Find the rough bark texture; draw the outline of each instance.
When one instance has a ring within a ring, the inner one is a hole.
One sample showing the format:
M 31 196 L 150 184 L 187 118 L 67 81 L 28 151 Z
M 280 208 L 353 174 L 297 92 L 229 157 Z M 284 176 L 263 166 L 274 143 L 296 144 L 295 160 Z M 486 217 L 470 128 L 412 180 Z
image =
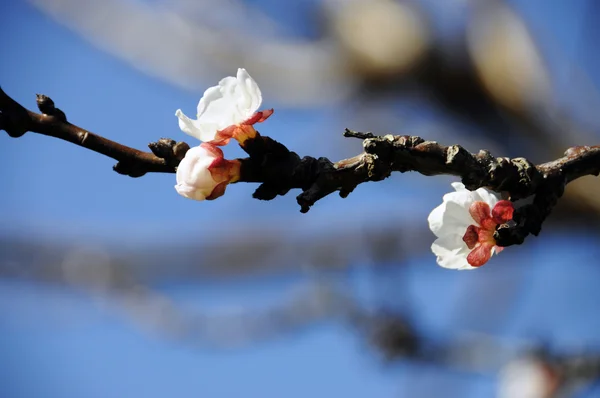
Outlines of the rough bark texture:
M 302 212 L 306 212 L 320 199 L 334 192 L 345 198 L 361 183 L 384 180 L 393 172 L 415 171 L 427 176 L 440 175 L 458 176 L 469 190 L 485 187 L 503 193 L 513 201 L 534 195 L 533 203 L 517 208 L 513 222 L 499 226 L 495 236 L 499 246 L 520 245 L 529 234 L 538 235 L 544 221 L 563 193 L 566 184 L 582 176 L 600 174 L 600 146 L 581 146 L 569 148 L 561 158 L 536 166 L 524 158 L 495 157 L 485 149 L 474 155 L 458 145 L 446 146 L 414 136 L 402 135 L 379 136 L 346 130 L 344 136 L 363 139 L 363 152 L 351 158 L 333 162 L 326 158 L 300 157 L 282 144 L 266 136 L 259 136 L 245 142 L 243 148 L 250 156 L 241 160 L 241 182 L 260 183 L 252 197 L 262 200 L 270 200 L 279 195 L 284 195 L 291 189 L 302 189 L 296 199 Z M 138 177 L 150 172 L 174 173 L 177 166 L 189 148 L 188 144 L 165 138 L 148 144 L 151 152 L 145 152 L 119 144 L 68 122 L 65 113 L 56 107 L 49 97 L 37 94 L 37 103 L 42 114 L 29 111 L 0 90 L 0 127 L 12 137 L 19 137 L 29 131 L 62 139 L 118 160 L 113 169 L 121 174 Z

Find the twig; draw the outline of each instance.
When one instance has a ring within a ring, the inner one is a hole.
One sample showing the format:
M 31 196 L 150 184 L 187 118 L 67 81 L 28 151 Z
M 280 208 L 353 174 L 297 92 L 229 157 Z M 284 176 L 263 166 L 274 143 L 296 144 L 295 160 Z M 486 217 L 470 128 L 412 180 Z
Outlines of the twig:
M 240 182 L 261 183 L 252 196 L 261 200 L 270 200 L 279 195 L 284 195 L 291 189 L 301 189 L 302 193 L 296 197 L 302 212 L 306 212 L 320 199 L 336 191 L 342 198 L 346 197 L 359 185 L 366 182 L 383 180 L 395 172 L 415 171 L 427 176 L 440 175 L 458 176 L 469 190 L 485 187 L 503 193 L 513 201 L 535 195 L 533 203 L 517 209 L 513 223 L 500 226 L 495 235 L 498 246 L 507 246 L 522 243 L 528 234 L 538 235 L 544 221 L 563 193 L 566 184 L 585 175 L 598 175 L 600 171 L 600 146 L 581 146 L 568 149 L 562 158 L 535 166 L 525 158 L 512 159 L 492 156 L 490 152 L 483 150 L 474 155 L 458 145 L 446 146 L 414 136 L 400 135 L 377 136 L 370 133 L 355 132 L 347 129 L 343 136 L 362 139 L 364 152 L 354 157 L 334 162 L 326 158 L 300 157 L 282 144 L 268 137 L 259 135 L 245 142 L 243 148 L 250 157 L 238 160 L 242 162 Z M 148 145 L 153 153 L 140 151 L 120 144 L 97 135 L 68 122 L 64 113 L 55 107 L 52 99 L 38 94 L 38 107 L 44 114 L 38 114 L 27 110 L 7 95 L 0 88 L 0 129 L 6 130 L 11 137 L 19 137 L 29 131 L 66 140 L 117 160 L 113 170 L 136 178 L 150 172 L 162 172 L 173 173 L 189 148 L 188 144 L 164 138 Z
M 189 147 L 186 143 L 178 143 L 169 139 L 163 139 L 148 145 L 153 152 L 146 152 L 131 148 L 105 138 L 68 122 L 64 113 L 59 109 L 55 108 L 54 103 L 49 97 L 38 94 L 37 99 L 38 106 L 42 114 L 29 111 L 11 98 L 0 87 L 0 130 L 5 130 L 9 136 L 17 138 L 29 131 L 61 139 L 110 157 L 119 162 L 112 168 L 119 173 L 135 177 L 139 177 L 149 172 L 160 172 L 173 173 Z

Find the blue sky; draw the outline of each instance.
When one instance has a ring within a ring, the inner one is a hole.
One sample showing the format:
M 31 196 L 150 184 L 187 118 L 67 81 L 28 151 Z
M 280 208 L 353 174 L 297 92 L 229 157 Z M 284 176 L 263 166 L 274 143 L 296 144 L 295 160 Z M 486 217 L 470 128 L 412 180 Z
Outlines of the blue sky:
M 271 203 L 249 200 L 255 187 L 248 183 L 231 186 L 226 196 L 217 201 L 198 204 L 179 197 L 173 189 L 174 176 L 156 174 L 137 179 L 126 178 L 111 171 L 114 161 L 58 140 L 27 133 L 17 141 L 3 135 L 2 159 L 14 169 L 8 177 L 8 194 L 0 198 L 0 202 L 6 209 L 10 228 L 21 229 L 20 224 L 41 234 L 54 236 L 58 233 L 99 235 L 106 238 L 126 236 L 143 241 L 149 238 L 165 239 L 165 233 L 174 239 L 191 229 L 196 233 L 203 233 L 199 226 L 217 218 L 226 225 L 239 222 L 240 218 L 270 220 L 286 217 L 292 222 L 308 222 L 299 215 L 294 193 Z M 7 41 L 3 48 L 15 61 L 0 64 L 0 76 L 4 90 L 30 109 L 35 109 L 35 93 L 44 93 L 52 97 L 59 108 L 63 109 L 71 122 L 127 145 L 143 149 L 148 142 L 165 136 L 194 143 L 178 129 L 174 111 L 179 108 L 192 114 L 199 98 L 199 93 L 183 91 L 133 69 L 122 61 L 101 51 L 25 3 L 15 2 L 5 9 L 1 16 L 4 29 L 20 40 Z M 324 133 L 334 135 L 342 142 L 341 133 L 344 127 L 338 109 L 282 109 L 265 98 L 264 107 L 276 107 L 276 114 L 261 126 L 261 132 L 281 140 L 300 153 L 329 156 L 339 150 L 312 146 L 310 139 Z M 312 211 L 318 219 L 336 209 L 342 211 L 349 208 L 337 198 L 328 198 Z M 366 190 L 358 189 L 354 196 L 360 201 L 362 193 L 404 191 L 388 181 Z M 225 154 L 230 157 L 243 155 L 238 148 L 228 147 Z M 356 154 L 361 148 L 358 141 L 346 155 Z M 169 212 L 157 212 L 159 208 L 169 208 Z M 427 207 L 435 203 L 433 196 Z M 382 194 L 382 200 L 391 200 Z M 232 74 L 238 66 L 232 66 Z M 435 191 L 442 192 L 441 186 Z
M 68 289 L 17 281 L 0 280 L 0 360 L 1 387 L 12 397 L 205 397 L 407 396 L 448 391 L 459 397 L 490 397 L 494 388 L 495 376 L 403 363 L 385 367 L 351 329 L 334 322 L 322 322 L 304 331 L 240 349 L 222 350 L 198 349 L 148 333 L 88 297 Z M 307 215 L 299 214 L 294 192 L 272 202 L 251 200 L 252 184 L 236 184 L 218 201 L 198 203 L 177 196 L 174 175 L 149 175 L 134 180 L 111 171 L 114 161 L 58 140 L 29 133 L 15 140 L 2 133 L 0 137 L 0 160 L 5 188 L 0 198 L 3 222 L 0 233 L 42 237 L 56 240 L 109 242 L 142 247 L 159 242 L 200 241 L 216 230 L 223 233 L 242 226 L 280 222 L 288 224 L 290 237 L 325 227 L 356 228 L 375 222 L 402 222 L 423 228 L 427 213 L 438 204 L 450 178 L 430 179 L 411 174 L 360 187 L 345 201 L 333 196 L 318 203 Z M 539 337 L 566 351 L 587 345 L 599 346 L 598 299 L 597 236 L 583 231 L 546 231 L 526 246 L 504 251 L 491 268 L 478 273 L 453 273 L 438 269 L 430 253 L 407 261 L 396 274 L 382 277 L 403 279 L 406 289 L 389 295 L 392 304 L 409 303 L 414 321 L 430 339 L 441 341 L 462 329 L 480 328 L 510 340 Z M 35 93 L 49 94 L 72 122 L 127 145 L 143 149 L 147 142 L 163 137 L 192 141 L 178 129 L 174 111 L 179 108 L 192 115 L 200 93 L 183 90 L 143 73 L 93 45 L 23 1 L 0 2 L 0 26 L 4 39 L 1 46 L 0 83 L 6 92 L 29 109 L 35 109 Z M 319 109 L 285 109 L 265 98 L 264 107 L 275 107 L 277 113 L 261 126 L 261 132 L 276 138 L 301 154 L 337 157 L 352 155 L 360 150 L 360 142 L 339 144 L 348 113 L 343 104 Z M 576 47 L 583 2 L 517 2 L 535 31 L 552 33 L 558 42 L 548 51 L 565 87 L 570 83 L 564 53 L 574 62 L 583 60 Z M 306 282 L 307 276 L 160 288 L 178 303 L 213 306 L 274 301 L 296 283 Z M 286 12 L 279 1 L 254 0 L 289 27 L 289 34 L 312 36 L 301 13 Z M 512 303 L 501 323 L 485 317 L 472 295 L 492 292 Z M 349 275 L 349 286 L 366 305 L 381 300 L 365 279 L 370 278 L 369 271 Z M 577 106 L 574 93 L 566 90 L 562 101 Z M 371 200 L 378 205 L 357 212 L 356 204 Z M 229 158 L 242 155 L 238 148 L 226 148 Z M 427 108 L 408 120 L 431 117 Z M 381 110 L 393 113 L 398 100 Z M 315 147 L 315 139 L 328 135 L 323 144 Z M 597 388 L 585 397 L 600 396 Z M 591 60 L 582 67 L 593 72 Z M 231 74 L 241 65 L 231 65 Z M 509 266 L 507 273 L 496 271 Z

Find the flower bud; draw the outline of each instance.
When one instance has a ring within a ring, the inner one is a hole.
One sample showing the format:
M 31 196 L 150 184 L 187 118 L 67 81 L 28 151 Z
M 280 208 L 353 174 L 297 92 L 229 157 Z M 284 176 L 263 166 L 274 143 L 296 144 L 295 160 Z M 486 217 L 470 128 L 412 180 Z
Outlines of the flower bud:
M 225 159 L 221 150 L 213 145 L 204 143 L 199 146 L 189 149 L 177 168 L 176 175 L 177 184 L 175 188 L 179 194 L 187 198 L 197 200 L 213 200 L 223 195 L 228 183 L 238 181 L 240 173 L 240 162 L 237 160 L 230 161 Z

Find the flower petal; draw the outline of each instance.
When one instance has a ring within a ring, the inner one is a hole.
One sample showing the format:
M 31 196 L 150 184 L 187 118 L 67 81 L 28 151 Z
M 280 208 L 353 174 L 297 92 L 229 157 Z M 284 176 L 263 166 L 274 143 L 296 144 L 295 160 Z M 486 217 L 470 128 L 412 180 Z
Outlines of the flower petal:
M 487 203 L 492 207 L 500 200 L 500 195 L 486 188 L 480 188 L 474 191 L 469 191 L 461 182 L 455 182 L 451 184 L 455 191 L 445 195 L 444 198 L 448 195 L 452 195 L 458 193 L 470 193 L 472 201 L 478 201 L 480 200 Z
M 177 168 L 176 173 L 176 178 L 177 184 L 175 188 L 179 194 L 187 198 L 198 200 L 204 200 L 212 191 L 216 183 L 209 169 L 210 165 L 215 161 L 215 157 L 207 148 L 212 147 L 208 144 L 203 144 L 200 146 L 189 149 Z M 219 152 L 219 148 L 214 148 Z
M 496 203 L 500 200 L 500 195 L 486 188 L 480 188 L 475 191 L 479 196 L 481 200 L 489 204 L 492 209 Z
M 198 113 L 197 125 L 201 126 L 205 125 L 209 128 L 215 128 L 214 133 L 227 127 L 233 125 L 243 122 L 247 117 L 239 111 L 237 102 L 240 100 L 239 96 L 234 94 L 236 86 L 236 81 L 233 77 L 232 80 L 222 79 L 229 85 L 220 87 L 218 91 L 212 91 L 210 98 L 204 97 L 199 101 L 203 104 L 197 108 L 204 110 Z
M 198 104 L 197 109 L 197 118 L 199 118 L 206 113 L 206 111 L 209 105 L 210 104 L 223 98 L 223 87 L 229 87 L 236 79 L 230 76 L 220 80 L 219 85 L 208 88 L 203 94 Z
M 436 256 L 436 261 L 440 267 L 451 269 L 460 270 L 474 269 L 467 261 L 467 252 L 463 253 L 457 250 L 451 251 L 447 249 L 442 246 L 438 246 L 435 242 L 431 245 L 431 250 Z
M 194 120 L 185 115 L 181 110 L 177 110 L 175 114 L 179 119 L 179 128 L 185 133 L 201 141 L 208 142 L 214 142 L 215 145 L 223 145 L 216 135 L 217 135 L 217 125 L 213 123 L 200 122 L 199 120 Z
M 471 204 L 469 208 L 469 212 L 474 221 L 481 225 L 482 225 L 485 220 L 491 218 L 491 213 L 490 206 L 486 202 L 480 201 L 476 201 Z
M 260 118 L 257 122 L 257 123 L 261 123 L 268 119 L 274 112 L 274 109 L 272 108 L 270 109 L 269 109 L 257 112 L 258 113 L 262 116 Z
M 462 270 L 473 269 L 469 264 L 467 260 L 467 256 L 469 252 L 465 244 L 461 241 L 462 247 L 455 244 L 450 237 L 445 238 L 439 238 L 432 244 L 431 249 L 436 256 L 436 260 L 439 266 L 450 269 Z
M 176 173 L 176 179 L 178 184 L 182 183 L 195 185 L 202 184 L 208 184 L 213 181 L 212 176 L 208 168 L 213 163 L 214 159 L 205 148 L 200 146 L 189 149 L 186 154 L 178 166 Z
M 245 102 L 243 103 L 245 110 L 245 112 L 251 115 L 255 113 L 262 103 L 262 94 L 259 87 L 255 81 L 248 73 L 244 68 L 239 68 L 237 72 L 237 78 L 238 82 L 244 93 L 245 98 Z
M 182 112 L 181 109 L 178 109 L 175 114 L 179 119 L 179 128 L 185 133 L 200 140 L 201 133 L 194 123 L 195 121 L 191 119 Z
M 443 195 L 443 202 L 452 202 L 463 208 L 467 210 L 472 203 L 481 199 L 474 191 L 463 190 L 458 192 L 453 192 Z
M 222 150 L 216 146 L 209 143 L 201 143 L 199 147 L 203 148 L 207 153 L 209 155 L 213 157 L 214 158 L 223 158 L 224 154 Z
M 194 187 L 190 185 L 184 184 L 183 183 L 175 185 L 176 191 L 182 196 L 186 198 L 194 200 L 201 201 L 206 199 L 206 192 L 202 190 L 199 190 Z
M 467 211 L 455 203 L 451 202 L 445 202 L 433 210 L 428 217 L 429 226 L 433 233 L 438 237 L 442 237 L 447 235 L 458 234 L 462 235 L 468 226 L 473 223 L 471 218 Z
M 214 181 L 218 183 L 229 180 L 229 175 L 228 160 L 221 158 L 216 158 L 211 164 L 208 168 Z
M 479 267 L 485 264 L 491 257 L 493 249 L 495 244 L 487 242 L 482 243 L 470 252 L 467 257 L 467 260 L 470 265 L 474 267 Z
M 514 211 L 514 207 L 511 201 L 505 200 L 501 200 L 495 204 L 492 210 L 492 216 L 497 224 L 503 224 L 513 219 Z
M 214 200 L 224 195 L 228 182 L 226 181 L 217 185 L 212 191 L 206 198 L 206 200 Z
M 443 203 L 432 210 L 428 217 L 428 221 L 429 227 L 434 234 L 439 237 L 439 233 L 443 227 L 443 218 L 445 211 L 446 213 L 447 202 L 443 202 Z
M 474 225 L 470 225 L 467 229 L 462 239 L 469 249 L 473 249 L 476 245 L 478 241 L 478 233 L 479 227 L 478 227 Z
M 242 123 L 245 125 L 252 125 L 256 123 L 261 123 L 265 121 L 267 119 L 274 113 L 274 109 L 268 109 L 270 110 L 259 111 L 255 112 L 253 116 Z
M 463 183 L 459 182 L 455 182 L 451 183 L 451 185 L 455 190 L 456 192 L 465 191 L 466 191 L 466 188 Z
M 462 234 L 469 225 L 473 224 L 473 219 L 469 213 L 468 208 L 470 207 L 464 207 L 461 203 L 451 202 L 447 202 L 446 206 L 446 210 L 443 218 L 443 222 L 447 227 L 454 228 L 458 228 L 461 230 L 457 232 Z

